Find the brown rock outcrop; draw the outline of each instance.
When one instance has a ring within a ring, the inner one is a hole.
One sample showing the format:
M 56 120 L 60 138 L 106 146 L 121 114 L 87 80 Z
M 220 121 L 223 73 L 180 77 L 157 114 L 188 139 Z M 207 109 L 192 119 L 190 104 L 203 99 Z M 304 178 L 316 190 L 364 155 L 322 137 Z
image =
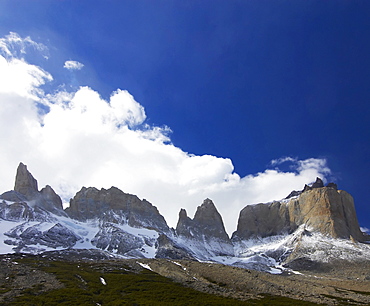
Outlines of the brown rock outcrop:
M 287 205 L 291 208 L 299 208 L 300 212 L 297 214 L 298 210 L 290 209 L 291 220 L 298 225 L 302 224 L 306 224 L 308 228 L 312 228 L 314 230 L 331 236 L 335 238 L 349 238 L 352 236 L 355 240 L 362 241 L 364 240 L 364 236 L 360 230 L 354 205 L 354 201 L 351 195 L 345 191 L 340 190 L 336 190 L 333 188 L 324 187 L 322 188 L 318 188 L 302 194 L 294 205 Z
M 289 212 L 287 205 L 277 201 L 270 204 L 263 204 L 249 205 L 242 209 L 240 213 L 237 227 L 237 231 L 233 233 L 232 239 L 247 239 L 253 237 L 265 237 L 285 233 L 291 233 L 298 227 L 295 223 L 290 221 Z
M 275 202 L 268 204 L 261 204 L 246 206 L 241 212 L 239 217 L 237 230 L 233 235 L 233 239 L 247 239 L 253 237 L 264 237 L 279 234 L 292 232 L 304 223 L 306 228 L 335 238 L 352 238 L 358 241 L 364 241 L 365 237 L 360 230 L 352 196 L 346 192 L 341 190 L 337 190 L 331 186 L 326 187 L 318 187 L 305 190 L 298 198 L 294 198 L 289 201 Z

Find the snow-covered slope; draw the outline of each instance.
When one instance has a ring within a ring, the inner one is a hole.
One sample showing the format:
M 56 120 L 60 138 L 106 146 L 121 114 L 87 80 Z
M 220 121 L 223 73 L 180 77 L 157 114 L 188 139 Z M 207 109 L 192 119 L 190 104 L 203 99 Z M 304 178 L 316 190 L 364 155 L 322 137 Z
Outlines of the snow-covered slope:
M 156 230 L 132 227 L 127 224 L 116 224 L 108 222 L 103 222 L 98 219 L 94 219 L 83 222 L 63 216 L 52 215 L 45 211 L 42 219 L 39 214 L 36 219 L 28 218 L 8 219 L 7 214 L 3 214 L 0 220 L 0 253 L 22 252 L 27 253 L 40 253 L 46 251 L 57 250 L 61 250 L 69 248 L 84 249 L 98 249 L 105 250 L 118 256 L 131 257 L 146 257 L 151 258 L 155 257 L 157 248 L 156 244 L 159 234 Z M 15 204 L 8 201 L 1 203 L 3 208 Z M 28 210 L 33 211 L 33 208 L 27 206 Z

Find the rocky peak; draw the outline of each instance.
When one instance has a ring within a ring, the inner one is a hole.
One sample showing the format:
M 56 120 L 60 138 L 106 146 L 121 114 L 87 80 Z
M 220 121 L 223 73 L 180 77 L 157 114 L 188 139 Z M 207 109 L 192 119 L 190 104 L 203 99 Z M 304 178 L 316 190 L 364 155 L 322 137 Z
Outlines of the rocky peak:
M 90 219 L 100 218 L 104 221 L 116 223 L 128 223 L 130 226 L 150 228 L 165 232 L 170 231 L 163 216 L 159 212 L 156 207 L 144 199 L 145 200 L 140 200 L 137 196 L 125 193 L 116 187 L 112 187 L 108 190 L 104 188 L 100 190 L 96 188 L 92 187 L 87 188 L 83 187 L 70 202 L 70 207 L 65 210 L 68 215 L 73 218 L 82 221 Z
M 317 177 L 315 182 L 310 186 L 309 185 L 305 185 L 303 190 L 301 191 L 303 192 L 314 189 L 315 188 L 320 188 L 324 187 L 324 184 L 321 178 Z
M 179 215 L 179 219 L 186 219 L 188 217 L 187 214 L 186 210 L 182 208 L 183 209 L 180 209 Z
M 219 213 L 216 208 L 212 200 L 208 199 L 204 200 L 203 204 L 198 207 L 193 220 L 198 226 L 202 227 L 206 234 L 206 235 L 210 235 L 218 237 L 222 239 L 228 239 L 228 235 L 226 233 L 221 215 Z
M 27 169 L 27 166 L 25 165 L 21 162 L 18 167 L 17 170 L 15 182 L 14 191 L 15 191 L 23 195 L 28 199 L 30 200 L 34 198 L 38 193 L 38 186 L 37 181 Z
M 337 184 L 336 184 L 332 182 L 331 182 L 329 183 L 328 183 L 326 187 L 336 189 L 334 190 L 338 190 Z
M 47 208 L 48 210 L 52 210 L 56 208 L 60 210 L 63 210 L 63 207 L 61 198 L 55 192 L 52 188 L 51 186 L 47 185 L 45 187 L 41 189 L 40 194 L 43 199 L 44 199 L 45 203 L 48 207 Z
M 193 219 L 188 217 L 185 210 L 181 208 L 179 215 L 179 219 L 176 228 L 176 233 L 181 236 L 191 240 L 197 245 L 197 250 L 194 252 L 213 252 L 213 254 L 224 254 L 233 255 L 233 248 L 230 240 L 225 230 L 221 215 L 218 212 L 214 204 L 210 199 L 206 199 L 197 209 Z M 210 247 L 206 250 L 200 250 L 206 243 Z M 191 246 L 193 243 L 189 243 Z
M 317 177 L 315 182 L 313 183 L 311 187 L 314 188 L 320 188 L 324 187 L 324 184 L 321 178 Z
M 317 188 L 323 188 L 324 186 L 324 184 L 321 178 L 317 177 L 315 182 L 310 186 L 306 184 L 303 189 L 304 190 L 298 191 L 294 190 L 284 199 L 287 199 L 298 196 L 304 192 Z M 332 182 L 329 182 L 326 187 L 335 189 L 336 190 L 338 189 L 336 184 Z
M 19 203 L 23 203 L 25 205 L 30 205 L 33 207 L 37 207 L 47 211 L 55 213 L 59 215 L 65 215 L 63 211 L 62 203 L 61 199 L 49 185 L 45 186 L 39 193 L 38 189 L 38 185 L 37 181 L 33 176 L 28 170 L 26 165 L 21 162 L 18 167 L 17 170 L 14 190 L 8 191 L 4 193 L 0 196 L 0 199 L 8 200 L 9 201 Z
M 352 237 L 358 241 L 362 241 L 366 239 L 360 230 L 352 197 L 346 191 L 337 190 L 336 184 L 330 184 L 326 187 L 323 187 L 323 183 L 321 179 L 317 179 L 315 183 L 310 187 L 306 185 L 305 189 L 298 196 L 287 201 L 277 202 L 266 204 L 248 205 L 240 213 L 238 222 L 237 231 L 233 234 L 233 238 L 246 239 L 257 236 L 262 237 L 292 232 L 300 226 L 304 224 L 309 230 L 321 233 L 334 238 L 348 238 Z

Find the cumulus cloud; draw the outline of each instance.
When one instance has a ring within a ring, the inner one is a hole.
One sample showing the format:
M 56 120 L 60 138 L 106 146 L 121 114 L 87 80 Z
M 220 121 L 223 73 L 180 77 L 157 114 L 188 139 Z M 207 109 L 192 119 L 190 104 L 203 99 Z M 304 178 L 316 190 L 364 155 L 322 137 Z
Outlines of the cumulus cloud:
M 288 172 L 280 171 L 278 167 L 283 160 L 271 162 L 276 167 L 243 177 L 234 172 L 234 166 L 230 159 L 206 155 L 200 156 L 190 154 L 173 145 L 169 136 L 171 128 L 146 125 L 145 109 L 128 91 L 119 89 L 111 94 L 109 100 L 104 100 L 98 92 L 89 87 L 81 87 L 75 92 L 64 92 L 44 93 L 39 87 L 53 78 L 41 68 L 30 64 L 26 61 L 7 54 L 10 49 L 2 39 L 0 62 L 0 80 L 7 82 L 7 86 L 0 85 L 0 139 L 2 146 L 0 153 L 0 190 L 5 191 L 13 188 L 15 170 L 20 160 L 26 164 L 42 186 L 49 184 L 67 201 L 83 186 L 93 186 L 98 188 L 116 186 L 124 191 L 145 198 L 155 205 L 165 217 L 170 226 L 175 226 L 180 208 L 187 208 L 189 215 L 193 215 L 197 207 L 207 197 L 213 199 L 224 219 L 225 225 L 230 234 L 235 228 L 240 210 L 247 204 L 269 201 L 285 197 L 292 189 L 302 189 L 303 185 L 314 181 L 317 175 L 323 178 L 330 173 L 325 160 L 312 158 L 304 160 L 285 158 L 284 162 L 290 162 L 292 170 Z M 39 105 L 46 107 L 48 111 L 40 114 Z
M 69 70 L 81 70 L 84 66 L 83 64 L 77 61 L 76 61 L 69 60 L 65 62 L 63 68 L 65 68 Z

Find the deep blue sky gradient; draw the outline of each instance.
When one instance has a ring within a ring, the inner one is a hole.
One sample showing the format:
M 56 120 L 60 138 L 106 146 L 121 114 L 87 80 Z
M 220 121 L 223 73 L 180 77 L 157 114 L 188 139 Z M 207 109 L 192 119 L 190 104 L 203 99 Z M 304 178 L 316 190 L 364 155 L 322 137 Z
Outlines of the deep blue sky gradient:
M 87 85 L 98 91 L 106 98 L 117 88 L 127 89 L 145 108 L 149 124 L 168 125 L 173 131 L 171 138 L 175 145 L 190 153 L 215 155 L 232 159 L 236 172 L 242 176 L 264 170 L 272 159 L 287 156 L 303 159 L 311 157 L 326 158 L 333 173 L 333 179 L 339 186 L 354 196 L 360 223 L 370 229 L 370 206 L 368 193 L 370 164 L 370 1 L 248 0 L 176 1 L 172 0 L 92 1 L 83 0 L 75 1 L 33 1 L 3 0 L 0 4 L 0 36 L 13 31 L 50 46 L 50 56 L 54 58 L 47 70 L 74 86 Z M 83 70 L 63 75 L 60 69 L 66 59 L 78 60 L 86 66 Z

